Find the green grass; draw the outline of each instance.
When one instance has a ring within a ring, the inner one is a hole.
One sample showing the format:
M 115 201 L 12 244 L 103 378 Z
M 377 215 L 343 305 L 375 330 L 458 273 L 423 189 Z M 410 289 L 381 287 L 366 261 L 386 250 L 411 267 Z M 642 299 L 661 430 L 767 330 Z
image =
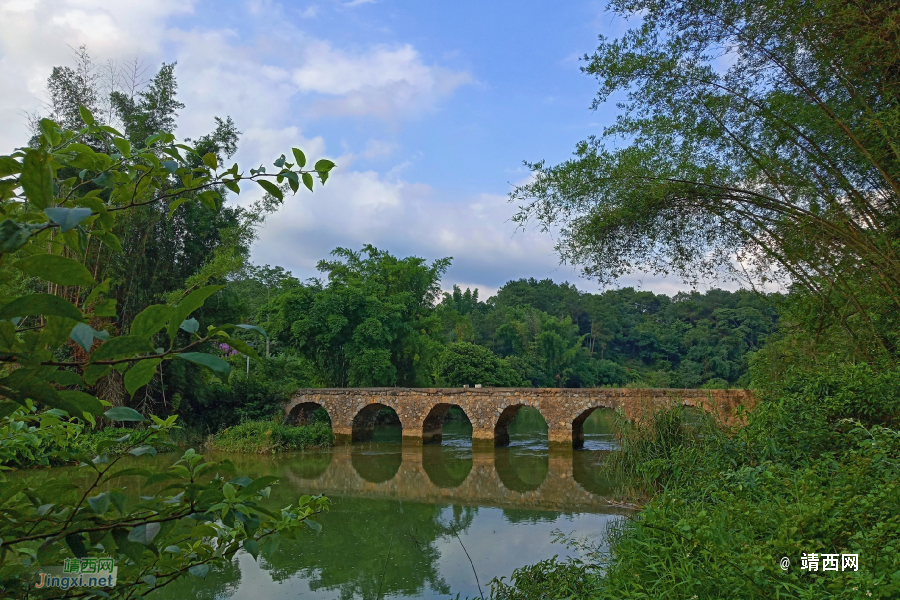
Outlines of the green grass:
M 329 423 L 315 421 L 307 425 L 299 426 L 284 425 L 279 421 L 246 421 L 234 427 L 227 428 L 210 437 L 206 443 L 206 447 L 212 450 L 261 454 L 300 450 L 331 446 L 333 442 L 333 434 Z

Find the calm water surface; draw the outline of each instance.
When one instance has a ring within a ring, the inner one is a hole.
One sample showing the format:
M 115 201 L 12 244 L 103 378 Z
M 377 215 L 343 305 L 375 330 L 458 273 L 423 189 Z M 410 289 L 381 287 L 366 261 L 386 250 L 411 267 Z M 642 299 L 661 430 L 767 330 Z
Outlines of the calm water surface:
M 577 553 L 553 541 L 555 531 L 583 536 L 602 546 L 607 523 L 620 518 L 623 512 L 605 501 L 613 486 L 598 475 L 597 464 L 614 445 L 607 417 L 597 410 L 586 425 L 586 450 L 577 451 L 548 451 L 546 426 L 539 414 L 522 410 L 510 426 L 510 447 L 472 452 L 470 424 L 458 421 L 446 421 L 442 445 L 411 446 L 400 443 L 400 429 L 378 428 L 374 442 L 335 447 L 326 451 L 285 454 L 272 457 L 211 454 L 210 459 L 230 458 L 241 474 L 280 476 L 281 484 L 273 488 L 273 501 L 284 506 L 303 494 L 326 494 L 332 501 L 331 511 L 319 518 L 321 532 L 306 530 L 295 540 L 283 540 L 276 549 L 261 552 L 258 562 L 241 550 L 230 564 L 211 571 L 204 581 L 189 576 L 149 596 L 155 600 L 212 599 L 375 599 L 479 597 L 475 575 L 463 548 L 468 551 L 485 594 L 492 577 L 509 576 L 513 569 L 554 555 L 567 556 Z M 172 454 L 147 460 L 171 464 Z

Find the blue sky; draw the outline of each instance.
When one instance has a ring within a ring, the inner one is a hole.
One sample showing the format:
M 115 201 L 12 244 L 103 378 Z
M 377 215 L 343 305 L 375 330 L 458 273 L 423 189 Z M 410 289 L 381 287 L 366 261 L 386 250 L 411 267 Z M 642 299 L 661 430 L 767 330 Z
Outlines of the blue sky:
M 179 119 L 179 136 L 198 136 L 212 128 L 213 116 L 231 115 L 244 133 L 236 160 L 248 168 L 298 146 L 314 157 L 328 156 L 339 165 L 324 190 L 297 196 L 267 222 L 253 251 L 253 262 L 284 266 L 302 278 L 315 275 L 314 264 L 336 246 L 359 248 L 368 242 L 395 254 L 455 258 L 442 286 L 478 286 L 485 297 L 510 279 L 529 276 L 575 282 L 581 289 L 598 289 L 570 266 L 560 264 L 553 250 L 553 236 L 532 230 L 519 232 L 509 220 L 517 208 L 506 200 L 511 187 L 528 176 L 522 160 L 564 161 L 579 140 L 598 132 L 615 117 L 614 107 L 589 110 L 597 83 L 579 71 L 581 56 L 594 50 L 598 34 L 616 35 L 624 25 L 606 14 L 601 1 L 487 1 L 427 2 L 407 0 L 280 2 L 268 0 L 156 0 L 152 2 L 106 2 L 95 0 L 0 0 L 0 81 L 0 141 L 6 148 L 22 143 L 26 132 L 23 112 L 39 109 L 46 97 L 45 80 L 52 66 L 71 63 L 71 46 L 86 45 L 99 63 L 139 58 L 152 68 L 177 59 L 181 101 L 187 104 Z M 636 275 L 620 283 L 670 293 L 682 288 L 678 282 Z M 234 201 L 251 202 L 258 193 L 252 189 Z

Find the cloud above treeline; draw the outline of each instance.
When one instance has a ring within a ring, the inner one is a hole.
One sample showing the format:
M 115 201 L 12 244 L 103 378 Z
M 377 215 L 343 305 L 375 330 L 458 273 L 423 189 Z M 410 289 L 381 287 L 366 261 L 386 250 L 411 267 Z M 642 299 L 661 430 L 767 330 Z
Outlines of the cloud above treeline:
M 411 42 L 342 45 L 300 29 L 285 17 L 277 29 L 263 33 L 216 26 L 217 18 L 196 19 L 198 11 L 214 11 L 217 4 L 186 0 L 155 0 L 151 2 L 97 2 L 93 0 L 0 0 L 0 123 L 0 142 L 5 150 L 24 143 L 28 136 L 26 112 L 40 111 L 46 99 L 46 80 L 53 66 L 71 64 L 72 49 L 85 44 L 97 61 L 143 59 L 151 72 L 162 62 L 178 61 L 179 98 L 186 106 L 179 119 L 179 135 L 195 137 L 210 130 L 214 116 L 231 115 L 243 133 L 237 161 L 247 168 L 270 161 L 293 146 L 302 147 L 309 157 L 331 157 L 338 165 L 325 188 L 288 199 L 283 209 L 269 219 L 253 252 L 253 262 L 283 266 L 302 278 L 315 275 L 315 264 L 337 246 L 357 248 L 369 243 L 398 255 L 416 255 L 430 260 L 451 255 L 454 263 L 443 285 L 480 286 L 484 298 L 511 278 L 530 277 L 575 281 L 583 288 L 593 288 L 571 268 L 559 265 L 550 235 L 517 229 L 510 219 L 517 209 L 502 194 L 459 194 L 403 178 L 404 167 L 421 149 L 402 149 L 393 141 L 373 137 L 358 148 L 346 148 L 341 141 L 310 134 L 319 118 L 371 119 L 396 128 L 423 114 L 436 111 L 477 80 L 471 73 L 428 62 Z M 260 14 L 279 16 L 286 10 L 278 3 L 257 1 L 239 5 L 250 21 Z M 362 159 L 384 160 L 384 170 L 354 169 Z M 677 291 L 677 284 L 649 279 L 644 282 L 661 291 Z M 255 189 L 235 200 L 247 204 L 260 194 Z M 298 16 L 315 17 L 318 10 L 313 5 Z M 354 11 L 367 2 L 356 0 Z

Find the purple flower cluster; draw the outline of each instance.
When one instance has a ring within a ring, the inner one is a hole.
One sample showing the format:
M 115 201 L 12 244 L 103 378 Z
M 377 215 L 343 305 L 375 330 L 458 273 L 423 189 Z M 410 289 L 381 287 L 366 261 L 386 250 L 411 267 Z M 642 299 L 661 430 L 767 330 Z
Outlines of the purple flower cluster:
M 217 348 L 223 353 L 223 355 L 227 357 L 237 355 L 238 351 L 232 348 L 226 343 L 219 343 L 221 344 L 216 344 Z

